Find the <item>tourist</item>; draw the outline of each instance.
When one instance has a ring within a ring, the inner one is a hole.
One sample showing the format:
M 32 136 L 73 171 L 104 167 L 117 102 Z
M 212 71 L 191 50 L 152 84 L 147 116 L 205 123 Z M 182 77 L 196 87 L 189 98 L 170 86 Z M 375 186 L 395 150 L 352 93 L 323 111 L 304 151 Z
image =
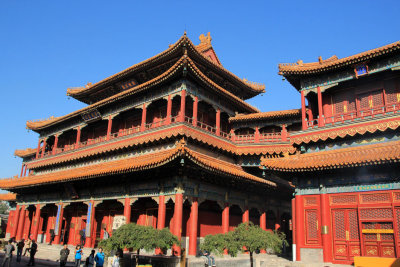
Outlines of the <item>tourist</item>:
M 106 227 L 104 227 L 103 240 L 105 240 L 109 238 L 109 233 L 107 231 Z
M 65 267 L 66 265 L 66 264 L 70 251 L 68 248 L 67 244 L 64 244 L 64 245 L 60 252 L 60 267 Z
M 27 266 L 31 266 L 29 265 L 35 266 L 35 260 L 34 258 L 37 251 L 37 245 L 35 241 L 36 240 L 32 240 L 32 242 L 30 250 L 30 258 L 28 263 Z
M 25 242 L 25 250 L 23 254 L 23 256 L 25 256 L 27 252 L 31 251 L 30 250 L 32 241 L 30 237 L 28 237 L 28 238 Z
M 82 248 L 83 247 L 85 243 L 85 239 L 86 237 L 85 233 L 85 229 L 81 229 L 83 230 L 80 230 L 80 234 L 81 240 L 80 239 L 81 243 Z
M 4 249 L 5 253 L 2 265 L 2 267 L 5 267 L 7 263 L 7 267 L 10 267 L 11 265 L 12 258 L 12 254 L 15 249 L 15 248 L 12 244 L 12 240 L 10 239 L 7 245 L 6 245 Z
M 80 266 L 83 253 L 83 252 L 80 245 L 77 245 L 75 251 L 75 267 L 79 267 Z
M 203 257 L 204 255 L 207 259 L 207 263 L 208 265 L 206 266 L 210 266 L 214 267 L 216 266 L 214 257 L 210 255 L 210 253 L 209 252 L 205 250 L 203 253 Z
M 120 267 L 120 260 L 121 254 L 120 256 L 120 251 L 117 251 L 114 256 L 112 260 L 112 267 Z
M 100 247 L 98 252 L 95 257 L 96 267 L 103 267 L 105 259 L 105 255 L 102 248 Z
M 53 240 L 54 242 L 55 237 L 55 233 L 54 229 L 50 229 L 50 241 L 49 245 L 52 245 Z
M 21 258 L 23 250 L 25 243 L 24 244 L 24 239 L 23 239 L 17 243 L 17 257 L 16 261 L 19 262 L 21 261 Z
M 89 256 L 87 257 L 85 265 L 87 267 L 92 267 L 94 266 L 94 262 L 96 261 L 94 261 L 95 255 L 94 257 L 95 251 L 96 250 L 92 250 Z

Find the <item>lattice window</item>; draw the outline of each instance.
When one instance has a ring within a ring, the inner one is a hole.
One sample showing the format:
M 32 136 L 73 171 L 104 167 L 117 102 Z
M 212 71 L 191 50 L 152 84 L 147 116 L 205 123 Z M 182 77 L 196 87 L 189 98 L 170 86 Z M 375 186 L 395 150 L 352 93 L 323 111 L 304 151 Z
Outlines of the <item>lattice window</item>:
M 379 107 L 384 105 L 383 98 L 383 92 L 382 90 L 378 90 L 373 92 L 372 93 L 372 99 L 373 107 Z
M 396 216 L 396 221 L 399 228 L 400 225 L 400 208 L 396 208 L 395 210 Z M 398 236 L 400 239 L 400 231 L 398 231 Z
M 346 232 L 345 225 L 345 211 L 343 210 L 336 210 L 335 209 L 333 219 L 334 217 L 334 222 L 335 238 L 344 240 L 346 237 L 346 235 L 345 230 Z
M 331 204 L 343 204 L 352 203 L 356 203 L 357 199 L 356 195 L 342 195 L 338 196 L 331 196 Z
M 400 199 L 400 192 L 396 192 L 395 194 L 394 192 L 394 199 L 395 201 L 399 201 Z
M 393 216 L 392 209 L 384 208 L 372 208 L 368 209 L 361 209 L 360 212 L 360 218 L 363 219 L 389 219 L 393 218 Z
M 394 238 L 393 234 L 380 234 L 380 236 L 381 240 L 388 241 L 393 241 L 394 239 Z
M 305 206 L 313 206 L 317 205 L 317 198 L 315 197 L 306 197 L 305 196 L 304 201 Z
M 348 112 L 353 111 L 356 109 L 355 100 L 353 95 L 347 92 L 340 92 L 342 93 L 335 94 L 333 99 L 335 110 L 335 114 L 345 113 Z
M 318 220 L 317 211 L 315 210 L 306 210 L 306 230 L 307 236 L 306 234 L 307 239 L 307 243 L 314 243 L 312 244 L 318 243 Z
M 363 95 L 359 95 L 359 101 L 360 109 L 368 109 L 370 108 L 369 101 L 369 96 L 366 94 L 361 94 Z
M 375 234 L 364 234 L 365 240 L 372 241 L 376 241 L 377 239 L 377 235 Z
M 359 240 L 359 228 L 357 215 L 357 211 L 355 210 L 349 210 L 348 215 L 349 225 L 350 239 L 355 240 Z
M 375 193 L 371 194 L 365 194 L 361 195 L 362 201 L 362 202 L 366 203 L 377 202 L 390 202 L 390 197 L 389 193 Z

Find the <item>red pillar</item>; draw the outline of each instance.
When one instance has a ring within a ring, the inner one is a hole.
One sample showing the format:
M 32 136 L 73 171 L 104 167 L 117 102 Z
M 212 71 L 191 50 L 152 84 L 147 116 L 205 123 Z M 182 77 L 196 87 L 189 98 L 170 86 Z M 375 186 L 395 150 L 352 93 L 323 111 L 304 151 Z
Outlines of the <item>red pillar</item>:
M 80 139 L 81 135 L 81 128 L 82 127 L 78 126 L 77 131 L 77 135 L 76 140 L 75 149 L 79 148 Z
M 89 204 L 88 209 L 87 219 L 88 221 L 90 217 L 89 225 L 90 223 L 90 227 L 86 226 L 86 230 L 88 229 L 90 231 L 86 231 L 85 233 L 86 234 L 85 247 L 93 247 L 92 244 L 92 235 L 93 231 L 95 214 L 94 202 L 92 200 Z
M 40 215 L 41 211 L 40 204 L 37 204 L 36 207 L 35 216 L 33 224 L 32 239 L 36 241 L 37 241 L 37 237 L 39 228 L 40 220 Z
M 25 165 L 24 176 L 25 178 L 28 168 L 28 167 L 29 166 Z
M 299 194 L 295 196 L 296 212 L 296 253 L 297 261 L 301 261 L 300 248 L 303 246 L 304 242 L 304 228 L 303 215 L 302 217 L 303 211 L 303 207 L 302 198 Z
M 302 117 L 302 130 L 306 130 L 308 128 L 306 124 L 306 113 L 305 100 L 304 91 L 301 91 L 301 101 Z
M 185 118 L 185 111 L 186 95 L 186 90 L 182 90 L 181 93 L 181 98 L 180 115 L 180 120 L 178 121 L 183 122 L 184 122 Z
M 20 207 L 22 208 L 21 209 L 18 224 L 18 228 L 16 238 L 17 242 L 18 241 L 22 239 L 25 223 L 25 207 L 24 205 Z
M 165 197 L 164 195 L 160 195 L 159 198 L 158 216 L 157 225 L 157 229 L 161 229 L 165 228 L 165 224 L 166 210 Z
M 282 125 L 281 136 L 281 141 L 284 142 L 288 141 L 288 133 L 286 127 L 286 125 L 284 124 Z
M 324 120 L 322 104 L 322 95 L 320 87 L 318 85 L 317 89 L 318 99 L 318 115 L 319 117 L 318 122 L 318 126 L 321 127 L 325 125 Z
M 167 125 L 171 123 L 172 106 L 172 100 L 171 95 L 168 95 L 167 109 L 166 122 Z
M 183 206 L 183 197 L 182 193 L 176 193 L 175 196 L 174 216 L 174 222 L 173 227 L 174 229 L 173 234 L 177 236 L 180 241 L 181 239 L 182 219 L 182 215 L 183 211 L 182 212 Z M 174 246 L 173 250 L 174 250 L 176 256 L 180 256 L 181 254 L 181 250 L 180 245 L 178 246 Z
M 146 124 L 146 116 L 147 108 L 145 103 L 143 104 L 142 113 L 141 126 L 140 131 L 144 132 L 143 131 L 145 130 Z
M 14 217 L 13 224 L 11 232 L 11 237 L 16 237 L 18 227 L 20 212 L 20 208 L 22 208 L 18 205 L 17 205 L 15 210 L 14 213 Z
M 130 223 L 131 215 L 131 205 L 130 198 L 128 197 L 125 198 L 124 209 L 124 214 L 126 222 L 126 224 L 129 224 Z
M 20 177 L 23 177 L 24 170 L 25 166 L 25 164 L 22 164 Z
M 113 120 L 111 116 L 111 114 L 108 119 L 107 135 L 106 140 L 110 140 L 112 127 L 112 120 Z
M 196 95 L 193 103 L 193 119 L 192 123 L 195 127 L 197 126 L 198 114 L 198 98 Z
M 189 255 L 191 255 L 196 256 L 197 252 L 197 237 L 198 217 L 198 199 L 194 197 L 192 203 L 191 208 L 190 221 L 189 240 Z
M 53 144 L 53 149 L 52 153 L 53 155 L 56 154 L 57 147 L 58 143 L 58 139 L 59 137 L 57 133 L 55 136 L 54 146 Z
M 216 135 L 219 136 L 220 136 L 220 115 L 221 113 L 220 109 L 217 109 L 216 114 Z
M 275 225 L 275 230 L 277 230 L 281 227 L 280 222 L 281 224 L 280 217 L 280 212 L 281 211 L 277 210 L 277 213 Z
M 255 143 L 259 143 L 260 141 L 260 134 L 258 126 L 255 127 L 254 141 Z
M 267 212 L 263 211 L 262 212 L 260 215 L 260 228 L 265 231 L 267 230 L 266 227 L 266 213 Z M 263 249 L 264 250 L 260 250 L 261 253 L 264 254 L 267 252 Z
M 330 223 L 331 219 L 330 218 L 330 211 L 328 195 L 326 194 L 322 194 L 320 195 L 321 199 L 321 219 L 322 225 L 321 229 L 324 230 L 325 227 L 326 231 L 327 232 L 321 231 L 322 235 L 323 255 L 324 262 L 332 262 L 333 258 L 332 253 L 332 229 L 330 229 L 331 224 Z
M 36 156 L 36 160 L 38 158 L 40 153 L 40 149 L 41 139 L 39 139 L 37 149 Z
M 41 153 L 41 157 L 43 157 L 45 152 L 47 139 L 44 139 L 43 144 L 42 150 Z
M 247 206 L 246 206 L 242 216 L 242 222 L 244 223 L 249 222 L 249 210 Z
M 229 212 L 230 208 L 228 203 L 225 203 L 225 206 L 222 212 L 222 232 L 225 233 L 229 232 Z M 225 256 L 226 255 L 228 254 L 228 250 L 225 249 L 224 252 Z
M 296 243 L 297 245 L 296 234 L 297 229 L 296 222 L 296 204 L 295 199 L 294 197 L 291 201 L 292 207 L 292 218 L 291 220 L 292 224 L 291 229 L 292 227 L 292 261 L 296 261 L 297 258 L 296 253 Z
M 61 239 L 61 234 L 63 218 L 64 207 L 63 204 L 59 204 L 60 206 L 59 210 L 59 214 L 56 215 L 56 221 L 58 216 L 58 228 L 57 235 L 55 237 L 54 242 L 55 244 L 59 244 Z M 54 229 L 55 231 L 57 230 L 55 229 Z

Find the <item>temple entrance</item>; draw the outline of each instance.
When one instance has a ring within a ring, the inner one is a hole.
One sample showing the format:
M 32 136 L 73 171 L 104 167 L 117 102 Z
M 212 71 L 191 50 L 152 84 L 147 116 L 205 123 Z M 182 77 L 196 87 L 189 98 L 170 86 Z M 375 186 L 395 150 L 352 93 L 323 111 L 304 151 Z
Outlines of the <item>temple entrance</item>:
M 81 236 L 82 230 L 86 229 L 87 205 L 83 203 L 76 202 L 66 206 L 64 210 L 64 216 L 66 220 L 65 236 L 65 242 L 71 245 L 75 245 L 85 243 L 81 240 Z
M 333 227 L 333 238 L 334 254 L 334 258 L 338 260 L 344 260 L 353 261 L 354 256 L 359 256 L 361 251 L 360 250 L 360 244 L 359 231 L 357 209 L 332 209 Z
M 111 237 L 113 231 L 117 229 L 117 227 L 113 220 L 118 219 L 122 218 L 121 217 L 125 218 L 123 214 L 124 207 L 121 203 L 116 200 L 105 200 L 96 207 L 94 227 L 95 231 L 92 237 L 96 239 L 92 241 L 96 247 L 100 240 L 104 239 L 104 231 L 107 231 Z
M 385 257 L 396 257 L 394 239 L 393 222 L 362 222 L 362 228 L 363 248 L 364 256 Z

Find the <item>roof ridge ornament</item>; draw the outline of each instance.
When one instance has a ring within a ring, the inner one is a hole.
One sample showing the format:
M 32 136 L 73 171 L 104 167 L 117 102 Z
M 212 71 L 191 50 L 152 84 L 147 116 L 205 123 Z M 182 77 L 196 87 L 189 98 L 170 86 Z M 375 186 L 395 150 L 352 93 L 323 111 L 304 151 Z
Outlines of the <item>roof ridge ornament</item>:
M 199 36 L 200 42 L 200 44 L 206 44 L 211 45 L 212 37 L 211 39 L 210 32 L 208 32 L 206 37 L 204 34 L 202 34 Z

